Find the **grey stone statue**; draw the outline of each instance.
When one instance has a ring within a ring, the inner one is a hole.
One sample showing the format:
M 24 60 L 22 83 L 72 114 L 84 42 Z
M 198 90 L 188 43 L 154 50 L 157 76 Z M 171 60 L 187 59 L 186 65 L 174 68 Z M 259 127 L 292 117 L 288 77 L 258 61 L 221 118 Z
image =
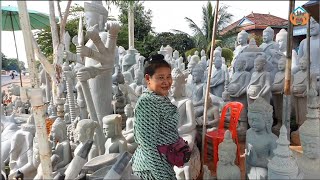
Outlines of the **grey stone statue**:
M 271 90 L 272 94 L 273 106 L 274 106 L 275 114 L 275 119 L 277 123 L 272 129 L 275 134 L 279 135 L 279 131 L 281 126 L 282 126 L 282 122 L 283 102 L 283 96 L 284 84 L 285 72 L 286 58 L 284 57 L 280 59 L 278 63 L 278 69 L 279 71 L 275 74 L 275 78 L 273 82 Z
M 229 84 L 225 87 L 227 87 L 227 93 L 229 97 L 230 95 L 230 101 L 234 101 L 241 102 L 244 106 L 244 108 L 241 113 L 240 120 L 239 118 L 238 133 L 239 137 L 244 137 L 246 133 L 248 121 L 247 120 L 247 106 L 248 106 L 246 93 L 248 84 L 249 84 L 250 78 L 251 76 L 249 72 L 245 71 L 245 67 L 246 63 L 245 59 L 241 56 L 240 55 L 234 65 L 235 71 L 231 79 Z M 238 139 L 242 139 L 244 138 L 240 138 Z
M 123 57 L 122 64 L 122 72 L 126 72 L 127 71 L 131 73 L 134 78 L 134 65 L 135 65 L 137 61 L 136 60 L 136 56 L 137 50 L 132 47 L 131 47 L 127 50 L 127 54 Z
M 248 104 L 250 104 L 258 98 L 261 97 L 265 99 L 268 103 L 270 102 L 271 94 L 271 85 L 270 76 L 268 72 L 266 72 L 264 68 L 267 62 L 266 61 L 266 57 L 265 55 L 261 55 L 256 58 L 254 62 L 254 66 L 255 70 L 252 75 L 249 83 L 247 87 L 247 94 Z
M 248 46 L 248 36 L 249 34 L 244 30 L 242 30 L 242 31 L 238 33 L 237 37 L 237 41 L 238 45 L 235 49 L 233 53 L 234 53 L 233 59 L 231 63 L 231 66 L 232 74 L 234 74 L 232 73 L 236 71 L 233 69 L 234 65 L 237 60 L 237 59 L 243 52 Z
M 303 173 L 299 172 L 298 166 L 296 161 L 297 160 L 292 157 L 292 152 L 289 148 L 290 143 L 287 138 L 287 130 L 285 126 L 283 125 L 280 130 L 280 133 L 279 138 L 277 141 L 277 148 L 272 152 L 274 152 L 274 156 L 268 164 L 268 179 L 302 179 L 302 174 Z
M 228 129 L 225 133 L 223 142 L 219 144 L 218 151 L 219 160 L 217 164 L 217 178 L 218 180 L 227 179 L 240 179 L 241 175 L 239 167 L 235 165 L 234 160 L 235 162 L 236 156 L 237 147 L 236 145 L 233 141 L 231 134 L 229 130 Z
M 214 65 L 216 70 L 213 73 L 211 77 L 210 86 L 210 92 L 214 95 L 220 97 L 222 97 L 222 93 L 224 90 L 224 83 L 226 78 L 225 75 L 225 71 L 221 68 L 222 66 L 222 61 L 221 57 L 217 56 L 216 56 L 214 60 Z
M 134 111 L 133 107 L 129 104 L 127 104 L 124 109 L 124 110 L 126 117 L 127 117 L 125 130 L 122 131 L 122 133 L 125 138 L 127 142 L 128 151 L 133 154 L 135 150 L 138 146 L 139 145 L 135 142 L 134 137 L 133 129 L 134 127 Z
M 278 45 L 273 41 L 274 37 L 274 30 L 270 27 L 268 26 L 267 28 L 263 30 L 263 42 L 259 47 L 263 49 L 263 50 L 266 54 L 267 55 L 267 59 L 269 59 L 271 55 L 271 54 L 270 50 L 274 49 L 274 50 L 278 51 L 279 49 Z
M 273 119 L 272 115 L 273 111 L 272 106 L 262 98 L 260 97 L 255 101 L 249 105 L 248 110 L 248 119 L 250 127 L 246 134 L 246 169 L 247 177 L 250 179 L 267 179 L 267 165 L 269 161 L 273 156 L 273 151 L 276 147 L 276 142 L 277 136 L 271 132 L 272 122 L 273 124 Z
M 106 148 L 105 154 L 116 153 L 122 153 L 126 151 L 127 151 L 127 142 L 123 135 L 122 136 L 121 127 L 121 123 L 122 119 L 121 115 L 117 114 L 113 114 L 111 115 L 105 116 L 103 119 L 103 130 L 107 139 L 105 145 L 105 150 Z
M 308 94 L 309 94 L 307 119 L 299 128 L 300 139 L 303 151 L 302 157 L 297 160 L 299 168 L 301 169 L 304 174 L 304 179 L 319 179 L 320 175 L 320 130 L 319 132 L 320 126 L 320 116 L 319 112 L 320 104 L 320 99 L 316 92 L 315 87 L 311 87 Z

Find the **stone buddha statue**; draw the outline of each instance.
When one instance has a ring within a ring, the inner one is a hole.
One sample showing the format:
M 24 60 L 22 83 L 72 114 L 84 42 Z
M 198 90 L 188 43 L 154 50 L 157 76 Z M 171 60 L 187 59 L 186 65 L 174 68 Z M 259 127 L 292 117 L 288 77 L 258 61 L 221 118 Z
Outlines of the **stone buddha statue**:
M 300 69 L 295 75 L 294 73 L 292 84 L 292 88 L 293 99 L 296 116 L 296 123 L 300 126 L 304 122 L 307 112 L 307 88 L 308 84 L 307 73 L 307 59 L 302 57 L 299 61 L 299 69 Z
M 160 54 L 164 56 L 165 57 L 167 53 L 167 51 L 163 46 L 163 44 L 160 48 L 160 51 L 159 49 L 158 54 Z
M 171 68 L 178 68 L 179 60 L 179 53 L 176 49 L 173 53 L 171 66 L 173 67 Z
M 213 73 L 211 77 L 210 86 L 210 92 L 214 95 L 220 97 L 222 97 L 222 93 L 224 90 L 224 83 L 226 78 L 225 75 L 225 71 L 221 68 L 222 66 L 222 61 L 221 57 L 217 56 L 216 56 L 214 60 L 214 65 L 216 70 Z
M 120 89 L 118 85 L 116 88 L 116 93 L 113 97 L 114 114 L 120 114 L 124 120 L 124 122 L 122 122 L 122 127 L 125 127 L 125 123 L 126 117 L 124 113 L 124 107 L 125 107 L 127 103 L 131 103 L 129 102 L 127 102 L 126 98 L 123 92 Z
M 245 71 L 246 63 L 245 58 L 244 60 L 243 56 L 239 56 L 236 61 L 234 65 L 235 72 L 234 73 L 229 83 L 226 87 L 226 91 L 228 96 L 230 97 L 230 101 L 234 101 L 241 102 L 244 106 L 243 111 L 242 109 L 241 115 L 239 120 L 238 133 L 239 137 L 242 136 L 244 137 L 246 133 L 248 121 L 247 120 L 247 105 L 248 107 L 247 99 L 247 95 L 246 90 L 247 92 L 247 87 L 250 81 L 251 75 L 249 72 Z
M 57 156 L 57 157 L 60 161 L 53 167 L 53 171 L 57 170 L 64 167 L 71 162 L 72 157 L 71 154 L 71 149 L 69 140 L 67 136 L 67 128 L 66 124 L 61 118 L 57 118 L 52 125 L 51 132 L 50 130 L 50 135 L 55 145 L 52 156 Z
M 33 179 L 37 172 L 36 170 L 37 170 L 33 163 L 33 140 L 36 131 L 33 118 L 32 116 L 28 119 L 27 123 L 22 125 L 20 130 L 17 131 L 14 136 L 11 142 L 10 158 L 10 162 L 9 164 L 10 170 L 9 179 L 11 179 L 19 174 L 23 174 L 24 179 Z
M 282 122 L 283 102 L 283 96 L 285 72 L 286 60 L 286 58 L 284 57 L 280 59 L 278 63 L 278 70 L 279 70 L 275 75 L 271 90 L 272 94 L 273 105 L 275 110 L 275 118 L 274 118 L 277 122 L 276 126 L 275 126 L 272 128 L 274 133 L 278 135 L 279 135 L 279 131 L 281 126 L 282 126 Z
M 310 71 L 318 76 L 318 79 L 320 79 L 320 58 L 319 60 L 320 54 L 320 42 L 319 44 L 320 38 L 320 26 L 318 22 L 312 17 L 311 16 L 310 23 L 310 67 Z M 298 57 L 299 59 L 303 57 L 303 56 L 307 56 L 307 38 L 306 38 L 301 41 L 299 46 Z M 320 84 L 320 80 L 318 80 L 318 88 Z
M 133 78 L 130 72 L 123 72 L 122 75 L 123 73 L 125 83 L 128 85 L 132 84 L 133 82 Z
M 113 114 L 111 115 L 105 116 L 103 119 L 103 130 L 107 140 L 106 139 L 105 146 L 105 154 L 116 153 L 122 153 L 128 150 L 127 145 L 127 141 L 123 135 L 122 136 L 121 128 L 122 120 L 121 115 L 117 114 Z
M 122 64 L 122 72 L 126 72 L 127 71 L 131 73 L 134 78 L 134 67 L 133 67 L 136 63 L 136 54 L 137 50 L 132 47 L 131 47 L 127 50 L 127 54 L 123 57 Z
M 271 87 L 270 74 L 264 70 L 264 68 L 267 62 L 266 61 L 266 56 L 264 55 L 260 55 L 255 59 L 254 64 L 255 71 L 253 72 L 249 83 L 247 87 L 247 96 L 248 104 L 250 104 L 255 100 L 260 97 L 264 98 L 267 102 L 270 102 L 271 94 Z
M 292 157 L 292 152 L 289 148 L 290 142 L 287 138 L 287 130 L 285 126 L 283 125 L 280 130 L 280 132 L 279 139 L 275 142 L 277 142 L 277 148 L 272 152 L 274 152 L 274 156 L 270 161 L 268 164 L 268 179 L 302 179 L 302 174 L 303 173 L 299 172 L 298 166 L 296 161 L 297 160 Z
M 219 144 L 218 151 L 219 160 L 217 164 L 217 178 L 218 180 L 227 179 L 240 179 L 241 175 L 239 167 L 235 165 L 234 160 L 235 162 L 236 156 L 237 147 L 236 145 L 233 141 L 231 134 L 229 130 L 228 129 L 225 133 L 223 142 Z
M 123 58 L 127 53 L 125 49 L 123 48 L 125 47 L 120 46 L 118 47 L 119 59 L 119 64 L 121 67 Z
M 231 63 L 231 67 L 234 67 L 235 62 L 236 62 L 238 57 L 248 46 L 248 36 L 249 34 L 244 30 L 242 30 L 242 31 L 238 33 L 237 38 L 237 43 L 238 45 L 233 52 L 234 56 L 232 57 L 234 57 Z M 234 72 L 234 68 L 232 71 Z
M 300 139 L 303 151 L 302 157 L 297 160 L 299 168 L 301 169 L 304 175 L 304 179 L 319 179 L 320 175 L 320 130 L 319 132 L 320 126 L 320 120 L 319 122 L 320 116 L 319 112 L 320 104 L 320 99 L 314 87 L 311 87 L 309 93 L 308 108 L 308 112 L 306 116 L 307 118 L 305 122 L 301 125 L 299 129 Z
M 134 91 L 136 92 L 139 87 L 143 87 L 144 85 L 144 75 L 143 71 L 139 70 L 141 69 L 136 69 L 138 70 L 135 70 L 134 74 L 135 72 L 135 75 L 134 82 L 129 85 L 133 90 Z
M 268 26 L 267 28 L 263 30 L 263 42 L 259 47 L 263 49 L 263 52 L 265 52 L 267 56 L 267 60 L 271 57 L 271 53 L 270 50 L 273 49 L 277 51 L 279 51 L 279 48 L 277 44 L 273 41 L 274 35 L 274 30 L 270 27 Z
M 133 105 L 127 104 L 124 109 L 124 110 L 126 117 L 127 117 L 125 130 L 122 131 L 122 133 L 125 138 L 127 142 L 128 151 L 133 154 L 138 145 L 135 141 L 134 138 L 133 128 L 134 126 L 134 110 L 132 106 Z
M 73 154 L 76 155 L 78 152 L 82 147 L 88 140 L 93 140 L 94 135 L 95 131 L 95 128 L 98 127 L 98 123 L 90 119 L 81 119 L 77 124 L 75 131 L 76 131 L 77 139 L 79 141 L 79 145 L 75 149 Z M 94 144 L 98 142 L 94 142 L 93 146 L 92 146 L 88 155 L 88 159 L 86 160 L 90 160 L 95 157 L 99 155 L 99 153 L 96 145 Z
M 273 107 L 266 101 L 260 97 L 248 106 L 248 119 L 250 127 L 246 134 L 246 169 L 247 177 L 250 179 L 267 179 L 267 165 L 269 161 L 273 156 L 273 151 L 276 147 L 277 136 L 271 132 L 271 129 L 273 121 L 272 115 L 273 113 Z
M 187 77 L 187 84 L 192 84 L 193 79 L 192 74 L 192 69 L 198 64 L 200 60 L 199 56 L 192 55 L 194 56 L 190 57 L 190 60 L 187 66 L 187 71 L 189 74 Z

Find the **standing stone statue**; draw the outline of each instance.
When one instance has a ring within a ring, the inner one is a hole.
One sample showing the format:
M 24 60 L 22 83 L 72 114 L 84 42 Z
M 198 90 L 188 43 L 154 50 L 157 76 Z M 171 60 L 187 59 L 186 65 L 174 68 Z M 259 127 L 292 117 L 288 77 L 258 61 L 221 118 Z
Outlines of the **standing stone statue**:
M 103 130 L 107 139 L 105 143 L 105 154 L 116 153 L 122 153 L 126 151 L 127 151 L 127 142 L 123 135 L 122 136 L 121 127 L 121 122 L 122 120 L 121 115 L 117 114 L 113 114 L 111 115 L 105 116 L 103 119 Z
M 86 57 L 85 62 L 85 67 L 96 67 L 109 68 L 109 70 L 105 71 L 98 76 L 89 76 L 94 78 L 89 80 L 89 85 L 91 90 L 91 94 L 96 111 L 99 121 L 102 121 L 102 118 L 106 115 L 111 114 L 112 110 L 111 102 L 112 98 L 112 94 L 110 93 L 112 90 L 112 70 L 114 66 L 115 56 L 115 52 L 117 37 L 120 28 L 119 24 L 115 23 L 109 23 L 107 26 L 108 32 L 104 32 L 105 23 L 107 22 L 108 12 L 103 6 L 101 1 L 93 1 L 90 3 L 84 3 L 84 7 L 86 20 L 86 24 L 87 34 L 90 40 L 83 46 L 77 47 L 77 51 L 80 52 L 80 56 Z
M 308 112 L 306 116 L 307 118 L 305 122 L 301 125 L 299 129 L 300 139 L 303 151 L 302 157 L 297 160 L 299 168 L 301 169 L 304 175 L 304 179 L 319 179 L 320 175 L 320 130 L 319 132 L 320 126 L 320 111 L 319 113 L 320 105 L 320 99 L 316 92 L 315 87 L 311 87 L 308 94 Z
M 287 132 L 287 128 L 283 125 L 280 130 L 280 133 L 279 138 L 276 142 L 278 143 L 277 148 L 272 152 L 274 152 L 274 156 L 268 164 L 268 179 L 302 179 L 302 173 L 299 172 L 298 166 L 296 161 L 292 156 L 292 151 L 289 149 L 290 141 L 288 141 Z
M 307 59 L 302 57 L 299 61 L 299 66 L 300 70 L 293 76 L 292 87 L 292 91 L 294 104 L 296 116 L 296 122 L 299 126 L 302 125 L 306 118 L 305 119 L 307 112 L 307 88 L 308 84 L 307 73 Z
M 241 55 L 234 64 L 235 72 L 232 77 L 229 84 L 227 86 L 227 93 L 229 97 L 230 95 L 230 101 L 234 101 L 241 102 L 244 106 L 244 107 L 241 113 L 239 121 L 238 132 L 239 137 L 243 137 L 244 138 L 239 138 L 244 140 L 245 133 L 246 135 L 248 121 L 247 120 L 247 107 L 248 107 L 246 91 L 247 91 L 247 87 L 250 81 L 251 76 L 249 72 L 245 71 L 245 67 L 246 63 L 244 58 Z
M 266 57 L 265 55 L 261 55 L 256 58 L 254 62 L 254 66 L 255 70 L 252 75 L 248 86 L 247 87 L 247 94 L 248 104 L 250 104 L 258 98 L 260 97 L 264 98 L 266 102 L 270 103 L 271 93 L 271 85 L 270 76 L 268 72 L 266 72 L 264 68 L 267 62 L 266 61 Z
M 133 154 L 135 150 L 138 146 L 139 145 L 135 142 L 134 135 L 134 131 L 133 133 L 134 127 L 134 111 L 133 107 L 129 104 L 127 104 L 124 109 L 124 110 L 126 117 L 127 117 L 125 130 L 122 131 L 122 133 L 125 138 L 127 142 L 128 151 Z
M 250 127 L 246 134 L 246 171 L 248 179 L 266 179 L 268 170 L 267 169 L 267 165 L 269 161 L 273 156 L 273 151 L 276 147 L 276 142 L 277 136 L 272 133 L 271 129 L 273 121 L 272 113 L 273 115 L 273 107 L 266 101 L 260 97 L 248 106 L 248 119 Z
M 222 64 L 222 62 L 221 57 L 217 56 L 216 58 L 215 56 L 214 64 L 216 69 L 212 75 L 211 77 L 210 88 L 210 92 L 214 95 L 220 97 L 222 97 L 222 93 L 224 90 L 225 75 L 225 71 L 221 68 Z
M 312 17 L 311 16 L 310 23 L 310 63 L 311 61 L 310 67 L 310 71 L 313 73 L 317 74 L 317 75 L 319 78 L 318 79 L 320 79 L 320 55 L 320 42 L 319 44 L 320 38 L 320 26 L 318 22 Z M 307 55 L 307 38 L 306 38 L 301 41 L 299 46 L 298 57 L 299 59 L 304 56 L 306 57 Z M 318 86 L 319 88 L 320 80 L 318 80 Z
M 281 126 L 282 126 L 282 122 L 283 102 L 283 96 L 284 84 L 285 72 L 286 58 L 284 57 L 280 59 L 278 63 L 278 69 L 279 71 L 275 74 L 275 78 L 271 88 L 273 104 L 275 112 L 275 119 L 277 122 L 277 124 L 272 128 L 274 133 L 278 135 L 279 135 L 279 131 Z
M 234 65 L 237 60 L 237 59 L 243 52 L 248 46 L 248 36 L 249 34 L 244 30 L 242 30 L 242 31 L 238 33 L 237 38 L 237 42 L 238 46 L 235 49 L 233 53 L 234 54 L 233 58 L 234 57 L 231 63 L 231 69 L 232 73 L 231 73 L 232 75 L 235 70 L 233 69 Z
M 259 47 L 263 49 L 263 52 L 265 52 L 267 56 L 267 61 L 269 60 L 271 56 L 271 51 L 269 51 L 273 49 L 277 51 L 279 50 L 279 49 L 278 45 L 273 41 L 274 35 L 274 30 L 270 27 L 268 26 L 267 28 L 263 30 L 263 42 Z
M 236 166 L 234 162 L 236 158 L 237 147 L 235 143 L 233 141 L 231 134 L 229 130 L 227 130 L 224 135 L 224 139 L 222 143 L 219 144 L 218 151 L 219 160 L 217 164 L 217 179 L 219 180 L 228 179 L 232 179 L 237 180 L 235 179 L 240 179 L 241 175 L 240 168 Z

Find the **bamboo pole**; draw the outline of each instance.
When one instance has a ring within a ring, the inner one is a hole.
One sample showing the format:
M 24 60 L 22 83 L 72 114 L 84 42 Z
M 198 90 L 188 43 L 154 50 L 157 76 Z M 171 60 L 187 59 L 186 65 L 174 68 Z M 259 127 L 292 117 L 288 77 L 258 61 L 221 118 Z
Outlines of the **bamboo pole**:
M 17 1 L 19 12 L 20 25 L 23 33 L 24 42 L 28 65 L 30 74 L 31 82 L 31 86 L 35 88 L 38 88 L 39 86 L 39 81 L 37 75 L 38 74 L 35 65 L 35 56 L 33 51 L 32 38 L 31 28 L 30 24 L 29 15 L 27 10 L 27 6 L 26 1 Z
M 206 130 L 207 115 L 208 107 L 208 101 L 210 89 L 210 82 L 212 70 L 213 58 L 213 54 L 215 46 L 216 33 L 218 17 L 219 4 L 219 0 L 216 1 L 214 21 L 213 25 L 211 47 L 209 65 L 209 69 L 206 86 L 205 99 L 204 110 L 203 119 L 202 138 L 202 145 L 201 156 L 202 166 L 204 163 L 204 149 Z
M 292 47 L 293 41 L 292 43 L 293 35 L 293 25 L 290 20 L 290 15 L 294 10 L 295 4 L 295 0 L 290 0 L 289 3 L 288 22 L 287 44 L 287 52 L 286 56 L 287 60 L 285 71 L 285 81 L 284 86 L 283 105 L 282 120 L 288 131 L 288 138 L 290 141 L 290 124 L 291 104 L 291 99 L 290 94 L 291 94 L 290 90 L 291 82 L 291 75 L 292 55 Z

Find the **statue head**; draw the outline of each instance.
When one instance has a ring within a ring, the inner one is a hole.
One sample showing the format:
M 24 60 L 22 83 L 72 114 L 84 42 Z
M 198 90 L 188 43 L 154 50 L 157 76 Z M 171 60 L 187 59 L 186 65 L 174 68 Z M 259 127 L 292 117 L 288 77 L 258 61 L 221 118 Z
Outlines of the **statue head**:
M 99 25 L 99 30 L 101 31 L 103 30 L 108 17 L 108 12 L 104 7 L 102 4 L 102 1 L 93 1 L 90 3 L 86 2 L 84 3 L 85 19 L 86 29 L 93 26 L 97 24 Z
M 245 70 L 246 62 L 243 56 L 240 55 L 237 59 L 237 62 L 236 60 L 234 67 L 235 65 L 235 71 L 237 72 L 244 71 Z
M 226 130 L 225 135 L 224 133 L 224 138 L 223 142 L 219 144 L 218 148 L 219 164 L 227 165 L 228 164 L 235 165 L 234 160 L 235 162 L 236 156 L 237 147 L 236 145 L 233 141 L 231 134 L 229 130 Z
M 254 65 L 255 71 L 259 72 L 263 71 L 265 66 L 267 62 L 266 60 L 266 56 L 263 54 L 261 55 L 259 55 L 254 61 Z
M 117 66 L 116 70 L 114 74 L 113 76 L 112 74 L 112 82 L 114 85 L 123 84 L 125 83 L 124 77 L 120 70 L 120 68 L 121 67 Z
M 193 81 L 194 83 L 198 83 L 202 81 L 204 75 L 204 71 L 205 71 L 201 65 L 199 64 L 197 64 L 192 70 L 191 75 L 192 73 Z
M 54 141 L 62 142 L 63 141 L 67 139 L 67 129 L 65 121 L 63 120 L 59 117 L 54 121 L 54 123 L 52 125 L 50 133 L 50 135 Z
M 215 54 L 213 56 L 215 57 L 220 56 L 218 57 L 222 57 L 222 49 L 219 45 L 218 47 L 216 47 L 213 54 Z
M 260 97 L 253 102 L 253 103 L 248 106 L 248 121 L 250 126 L 253 131 L 258 132 L 266 131 L 268 133 L 272 133 L 271 131 L 273 120 L 273 116 L 272 118 L 273 112 L 273 107 L 261 97 Z
M 103 130 L 106 138 L 111 138 L 115 136 L 121 135 L 121 126 L 122 120 L 121 115 L 117 114 L 110 114 L 112 115 L 108 115 L 104 117 L 103 116 L 102 122 L 103 120 Z
M 123 72 L 122 74 L 124 78 L 125 83 L 127 84 L 131 84 L 133 82 L 133 78 L 131 73 L 127 71 Z
M 199 52 L 196 50 L 194 53 L 194 55 L 199 56 Z
M 182 73 L 180 69 L 176 68 L 175 67 L 172 71 L 172 76 L 173 82 L 171 86 L 171 92 L 173 96 L 173 97 L 178 96 L 184 96 L 185 86 L 186 82 L 184 74 Z
M 267 28 L 263 30 L 263 41 L 264 43 L 268 43 L 272 41 L 274 37 L 274 30 L 270 27 L 268 26 Z
M 299 69 L 302 71 L 306 71 L 308 66 L 307 60 L 308 59 L 304 56 L 300 58 L 299 61 Z
M 238 33 L 237 38 L 237 40 L 238 44 L 242 45 L 246 45 L 248 40 L 248 33 L 244 30 L 242 30 L 242 31 Z
M 315 36 L 319 34 L 320 32 L 320 26 L 318 22 L 312 17 L 311 16 L 310 23 L 310 34 L 311 36 Z
M 78 134 L 78 139 L 81 143 L 85 143 L 88 140 L 93 140 L 93 137 L 95 129 L 98 125 L 96 122 L 90 119 L 81 119 L 77 124 L 76 131 L 75 129 L 77 136 Z
M 174 59 L 178 59 L 179 57 L 179 53 L 176 49 L 173 53 L 173 57 Z
M 35 136 L 36 130 L 35 125 L 34 118 L 33 114 L 31 114 L 28 119 L 27 122 L 28 123 L 26 123 L 22 125 L 21 124 L 21 128 L 23 131 L 27 131 L 29 132 L 34 136 Z
M 276 41 L 279 45 L 280 52 L 281 51 L 286 51 L 287 43 L 287 31 L 285 29 L 281 29 L 279 32 L 279 33 L 276 34 Z
M 201 57 L 206 56 L 205 50 L 203 48 L 200 53 Z
M 278 62 L 278 70 L 280 71 L 284 71 L 285 70 L 286 62 L 286 57 L 281 57 Z
M 214 64 L 216 69 L 220 69 L 222 65 L 222 58 L 220 56 L 216 56 L 214 59 Z
M 196 56 L 195 58 L 192 59 L 192 57 L 188 63 L 187 68 L 191 70 L 191 72 L 193 68 L 197 65 L 199 61 L 196 60 Z
M 195 61 L 197 64 L 200 60 L 200 57 L 196 54 L 198 54 L 197 50 L 194 54 L 194 55 L 191 56 L 190 63 L 192 60 L 195 64 Z
M 124 108 L 124 112 L 127 118 L 131 118 L 134 117 L 134 110 L 131 104 L 127 104 Z

